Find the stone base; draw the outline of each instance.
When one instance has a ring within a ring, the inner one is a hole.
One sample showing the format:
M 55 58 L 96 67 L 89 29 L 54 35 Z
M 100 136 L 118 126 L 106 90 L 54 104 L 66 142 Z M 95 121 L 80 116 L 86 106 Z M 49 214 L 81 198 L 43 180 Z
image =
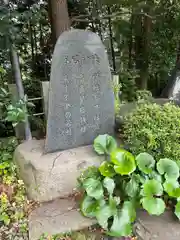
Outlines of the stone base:
M 29 217 L 29 240 L 36 240 L 40 239 L 40 236 L 45 233 L 50 235 L 54 235 L 68 232 L 81 230 L 90 226 L 91 226 L 96 223 L 96 222 L 97 221 L 86 218 L 84 218 L 78 210 L 76 204 L 73 200 L 69 200 L 66 199 L 62 200 L 56 200 L 49 203 L 45 203 L 43 204 L 32 212 Z
M 139 213 L 138 218 L 134 226 L 134 232 L 137 237 L 138 240 L 179 240 L 180 238 L 180 224 L 178 220 L 175 217 L 172 211 L 168 211 L 163 214 L 164 215 L 158 216 L 151 216 L 145 212 L 143 211 Z
M 44 141 L 32 140 L 19 145 L 15 151 L 14 160 L 18 167 L 20 176 L 24 182 L 27 188 L 28 197 L 33 200 L 37 201 L 42 202 L 50 201 L 57 198 L 65 197 L 73 193 L 74 188 L 76 188 L 77 184 L 77 179 L 83 169 L 93 165 L 99 165 L 102 160 L 93 150 L 92 146 L 86 146 L 64 151 L 47 154 L 43 154 Z

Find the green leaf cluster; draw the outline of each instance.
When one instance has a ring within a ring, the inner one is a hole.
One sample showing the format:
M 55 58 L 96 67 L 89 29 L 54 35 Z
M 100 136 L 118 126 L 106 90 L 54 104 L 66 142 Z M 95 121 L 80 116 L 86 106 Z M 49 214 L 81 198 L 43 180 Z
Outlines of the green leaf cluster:
M 161 215 L 165 210 L 169 200 L 174 199 L 177 203 L 175 207 L 175 214 L 180 220 L 180 188 L 178 180 L 180 172 L 178 164 L 174 161 L 167 158 L 163 158 L 156 161 L 153 156 L 145 152 L 135 155 L 123 149 L 119 148 L 114 138 L 106 134 L 98 136 L 94 141 L 94 150 L 100 155 L 104 154 L 106 157 L 99 167 L 92 167 L 86 170 L 78 180 L 81 184 L 81 188 L 83 191 L 83 198 L 81 202 L 81 212 L 85 217 L 96 218 L 100 226 L 105 230 L 108 235 L 116 237 L 129 236 L 132 232 L 132 225 L 136 218 L 136 212 L 138 208 L 143 208 L 151 215 Z
M 173 160 L 179 161 L 180 157 L 180 108 L 171 103 L 167 103 L 161 106 L 156 104 L 146 103 L 142 103 L 137 106 L 132 112 L 125 117 L 123 129 L 125 145 L 128 145 L 131 152 L 136 155 L 140 152 L 147 152 L 156 158 L 157 160 L 161 158 L 169 158 Z

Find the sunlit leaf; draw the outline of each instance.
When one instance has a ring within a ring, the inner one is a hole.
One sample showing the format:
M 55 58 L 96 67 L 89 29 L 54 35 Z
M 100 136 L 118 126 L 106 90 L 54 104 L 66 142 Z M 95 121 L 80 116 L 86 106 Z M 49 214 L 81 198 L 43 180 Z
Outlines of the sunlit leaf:
M 113 137 L 106 134 L 104 135 L 99 135 L 94 141 L 94 150 L 100 155 L 108 154 L 115 150 L 117 148 L 117 144 L 114 138 Z
M 176 206 L 175 207 L 175 214 L 180 221 L 180 202 L 177 202 Z
M 164 189 L 168 194 L 170 197 L 175 197 L 175 196 L 177 193 L 176 189 L 180 188 L 179 187 L 179 183 L 175 180 L 168 180 L 170 181 L 166 181 L 163 185 Z
M 142 205 L 143 207 L 149 214 L 154 215 L 161 215 L 165 210 L 165 204 L 163 200 L 159 198 L 149 197 L 144 197 L 142 200 Z
M 111 161 L 115 164 L 114 169 L 116 173 L 123 175 L 128 175 L 135 171 L 136 169 L 135 159 L 133 155 L 125 150 L 121 149 L 118 149 L 111 153 Z
M 145 196 L 149 197 L 154 196 L 161 196 L 163 193 L 163 187 L 161 183 L 159 181 L 155 180 L 147 180 L 143 186 L 143 188 L 141 192 L 142 195 Z
M 166 159 L 160 159 L 158 163 L 157 164 L 157 169 L 160 174 L 162 175 L 166 174 L 165 175 L 166 180 L 177 179 L 178 179 L 179 175 L 179 168 L 176 162 L 173 161 L 169 159 L 165 158 Z
M 99 170 L 102 176 L 108 177 L 112 177 L 117 174 L 115 173 L 117 172 L 115 172 L 112 164 L 106 161 L 105 161 L 100 165 Z
M 140 170 L 146 174 L 147 174 L 151 173 L 155 165 L 155 161 L 153 157 L 154 156 L 149 155 L 151 154 L 145 153 L 140 153 L 136 158 L 137 165 Z

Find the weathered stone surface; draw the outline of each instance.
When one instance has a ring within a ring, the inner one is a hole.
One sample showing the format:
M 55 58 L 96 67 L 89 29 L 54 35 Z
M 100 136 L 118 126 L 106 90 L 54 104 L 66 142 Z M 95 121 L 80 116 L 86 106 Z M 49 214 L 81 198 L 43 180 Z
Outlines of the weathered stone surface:
M 92 144 L 94 139 L 97 135 L 107 133 L 112 134 L 114 125 L 114 97 L 112 88 L 110 68 L 105 48 L 100 39 L 96 34 L 89 31 L 79 30 L 71 30 L 73 31 L 64 32 L 59 38 L 56 44 L 52 60 L 50 85 L 49 94 L 48 120 L 47 123 L 47 134 L 45 146 L 45 152 L 53 152 L 59 150 L 71 149 L 79 146 Z
M 80 230 L 84 228 L 86 228 L 96 223 L 96 221 L 91 219 L 85 218 L 81 215 L 81 213 L 77 210 L 77 206 L 75 202 L 72 200 L 63 199 L 59 199 L 51 202 L 42 204 L 39 208 L 35 209 L 30 215 L 29 218 L 29 240 L 38 240 L 42 234 L 46 233 L 50 235 L 53 235 L 67 232 Z
M 176 78 L 173 85 L 171 90 L 170 91 L 169 95 L 169 99 L 174 101 L 178 103 L 179 105 L 180 103 L 180 71 L 178 71 L 176 75 Z
M 43 154 L 43 149 L 44 141 L 32 140 L 33 141 L 28 141 L 18 146 L 16 150 L 15 149 L 14 159 L 19 169 L 19 173 L 27 188 L 29 198 L 39 202 L 50 201 L 59 197 L 64 197 L 72 193 L 77 183 L 77 178 L 82 170 L 87 167 L 91 165 L 99 165 L 102 159 L 96 155 L 93 150 L 91 146 L 80 147 L 75 149 L 67 150 L 59 152 L 48 154 Z
M 163 215 L 159 216 L 151 216 L 146 213 L 143 211 L 139 213 L 138 219 L 135 225 L 134 226 L 134 231 L 138 238 L 138 240 L 179 240 L 180 238 L 180 224 L 176 219 L 175 221 L 175 216 L 173 219 L 173 213 L 170 211 L 165 212 Z

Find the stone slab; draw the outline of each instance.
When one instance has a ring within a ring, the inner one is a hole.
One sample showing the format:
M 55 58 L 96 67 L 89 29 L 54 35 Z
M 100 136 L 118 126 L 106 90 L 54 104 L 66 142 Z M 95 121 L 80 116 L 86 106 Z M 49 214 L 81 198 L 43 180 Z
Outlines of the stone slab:
M 45 233 L 52 235 L 68 232 L 81 230 L 90 226 L 96 223 L 96 221 L 88 218 L 84 218 L 78 210 L 77 204 L 72 200 L 63 199 L 59 199 L 48 203 L 43 204 L 32 212 L 29 217 L 29 240 L 39 240 L 40 236 Z
M 144 211 L 140 212 L 139 211 L 138 219 L 134 226 L 134 232 L 138 239 L 139 240 L 179 240 L 180 238 L 180 224 L 178 220 L 173 215 L 172 211 L 168 211 L 163 214 L 164 215 L 158 216 L 151 216 L 145 212 Z
M 24 182 L 26 186 L 28 195 L 30 199 L 41 202 L 50 201 L 59 197 L 64 197 L 72 194 L 77 185 L 77 179 L 83 169 L 93 165 L 99 165 L 102 161 L 101 157 L 97 156 L 94 151 L 92 145 L 54 153 L 48 154 L 44 154 L 43 151 L 44 141 L 38 140 L 33 140 L 25 142 L 17 147 L 14 154 L 14 161 L 18 167 L 20 177 Z
M 69 149 L 81 146 L 92 144 L 95 138 L 100 134 L 113 134 L 114 130 L 114 121 L 115 115 L 114 98 L 110 68 L 107 54 L 105 48 L 98 35 L 90 31 L 78 30 L 71 30 L 63 33 L 59 38 L 56 44 L 53 55 L 52 60 L 49 94 L 48 115 L 45 148 L 46 153 Z

